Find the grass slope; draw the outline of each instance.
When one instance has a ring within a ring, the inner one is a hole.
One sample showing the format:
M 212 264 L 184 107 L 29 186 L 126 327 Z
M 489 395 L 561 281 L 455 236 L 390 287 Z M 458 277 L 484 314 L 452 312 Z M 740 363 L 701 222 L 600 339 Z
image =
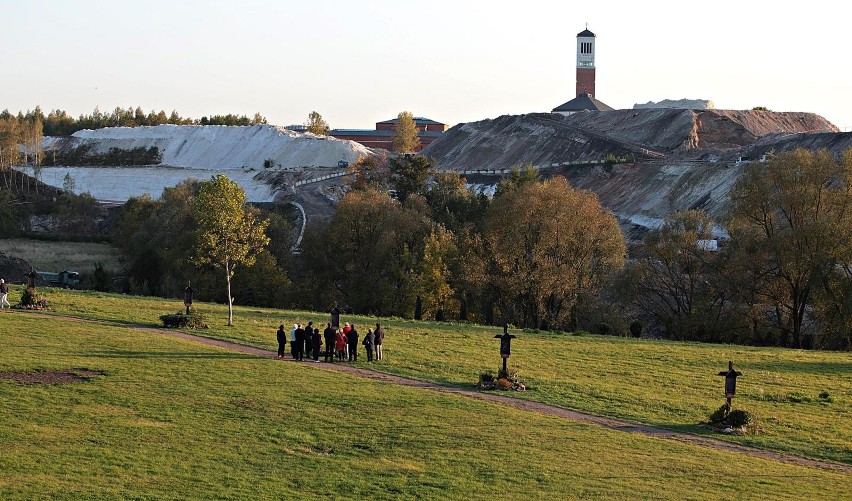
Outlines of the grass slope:
M 738 381 L 738 392 L 733 405 L 755 414 L 765 434 L 727 438 L 753 446 L 852 464 L 852 355 L 845 353 L 627 339 L 597 336 L 518 332 L 510 362 L 533 390 L 516 396 L 600 415 L 622 418 L 682 431 L 712 433 L 696 425 L 724 403 L 723 378 L 716 375 L 731 359 L 744 375 Z M 382 319 L 387 331 L 384 361 L 373 368 L 392 373 L 450 385 L 469 386 L 476 382 L 479 373 L 485 370 L 496 371 L 500 363 L 497 340 L 492 337 L 501 330 L 478 326 Z M 48 293 L 56 312 L 96 319 L 156 325 L 159 314 L 177 311 L 182 306 L 178 301 L 70 291 L 53 290 Z M 327 314 L 237 307 L 235 327 L 225 327 L 225 306 L 203 304 L 198 306 L 210 316 L 211 329 L 200 334 L 274 350 L 277 325 L 282 322 L 289 328 L 295 322 L 327 322 Z M 376 318 L 345 317 L 364 333 Z M 819 398 L 822 392 L 828 392 L 829 399 Z
M 0 252 L 23 259 L 32 264 L 39 271 L 59 272 L 65 270 L 75 271 L 83 273 L 92 273 L 96 263 L 101 263 L 105 270 L 116 273 L 122 269 L 119 259 L 120 255 L 117 249 L 106 243 L 52 241 L 33 239 L 16 238 L 12 239 L 0 239 Z
M 590 426 L 456 396 L 368 381 L 302 364 L 252 357 L 118 326 L 79 323 L 3 311 L 0 315 L 0 372 L 81 368 L 105 371 L 87 382 L 61 385 L 27 385 L 0 379 L 0 499 L 235 499 L 304 498 L 377 499 L 551 499 L 628 497 L 664 499 L 844 497 L 849 475 L 775 462 Z

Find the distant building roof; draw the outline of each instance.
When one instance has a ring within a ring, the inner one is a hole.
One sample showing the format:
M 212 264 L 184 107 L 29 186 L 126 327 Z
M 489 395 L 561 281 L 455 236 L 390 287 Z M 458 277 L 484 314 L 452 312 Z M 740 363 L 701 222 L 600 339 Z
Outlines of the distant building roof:
M 585 30 L 579 33 L 578 33 L 577 37 L 596 37 L 596 35 L 594 33 L 587 29 L 585 29 Z
M 361 129 L 334 129 L 329 132 L 329 135 L 335 136 L 336 135 L 354 135 L 363 136 L 386 137 L 393 136 L 394 132 L 393 130 L 383 130 Z M 443 131 L 423 131 L 418 131 L 418 136 L 423 137 L 438 137 L 442 135 Z
M 553 109 L 552 112 L 573 112 L 589 110 L 596 111 L 611 111 L 615 109 L 596 99 L 587 93 L 583 93 L 577 97 Z
M 422 125 L 430 124 L 445 125 L 445 124 L 427 118 L 421 117 L 414 117 L 415 124 Z M 399 118 L 394 118 L 392 119 L 383 121 L 377 123 L 382 124 L 393 124 L 398 122 Z

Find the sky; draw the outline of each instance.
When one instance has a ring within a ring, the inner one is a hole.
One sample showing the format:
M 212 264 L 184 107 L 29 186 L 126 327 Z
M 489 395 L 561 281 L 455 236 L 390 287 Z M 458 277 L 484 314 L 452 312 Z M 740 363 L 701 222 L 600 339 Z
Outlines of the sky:
M 762 105 L 774 111 L 812 112 L 821 115 L 845 131 L 852 131 L 852 68 L 845 56 L 850 45 L 849 24 L 837 2 L 814 0 L 804 3 L 717 0 L 711 3 L 672 1 L 620 1 L 384 0 L 96 1 L 0 0 L 0 108 L 16 113 L 40 105 L 45 112 L 59 108 L 72 115 L 140 106 L 146 111 L 177 110 L 183 117 L 261 113 L 274 125 L 304 124 L 310 111 L 318 111 L 333 128 L 369 128 L 404 111 L 451 125 L 515 114 L 545 112 L 575 97 L 576 35 L 587 27 L 596 34 L 596 97 L 615 109 L 630 108 L 636 103 L 683 98 L 712 100 L 718 109 L 749 109 Z

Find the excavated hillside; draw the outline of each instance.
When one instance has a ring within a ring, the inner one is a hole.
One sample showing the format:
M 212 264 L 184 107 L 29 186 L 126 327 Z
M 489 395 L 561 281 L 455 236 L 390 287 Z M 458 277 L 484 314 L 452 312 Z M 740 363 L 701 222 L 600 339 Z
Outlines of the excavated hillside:
M 762 154 L 800 148 L 827 149 L 834 155 L 852 147 L 852 133 L 839 133 L 836 127 L 819 115 L 808 113 L 782 113 L 763 111 L 656 109 L 634 109 L 599 112 L 591 111 L 571 115 L 535 114 L 500 117 L 496 119 L 456 125 L 422 151 L 436 161 L 439 169 L 462 171 L 472 183 L 495 184 L 501 171 L 529 163 L 546 175 L 564 175 L 575 186 L 596 192 L 604 205 L 613 210 L 633 238 L 640 235 L 634 229 L 655 227 L 676 211 L 699 208 L 718 218 L 724 214 L 730 189 L 750 162 L 745 159 L 759 160 Z M 624 161 L 632 157 L 636 162 L 607 165 L 603 162 L 610 154 Z
M 740 152 L 768 135 L 806 135 L 814 133 L 837 133 L 838 129 L 822 117 L 811 113 L 781 113 L 761 111 L 654 109 L 579 112 L 568 116 L 544 113 L 501 117 L 496 119 L 456 125 L 424 149 L 423 154 L 436 159 L 441 169 L 466 171 L 508 169 L 528 162 L 538 167 L 548 167 L 557 164 L 601 161 L 609 154 L 621 156 L 631 153 L 638 159 L 660 158 L 673 156 L 684 159 L 713 158 L 737 158 Z

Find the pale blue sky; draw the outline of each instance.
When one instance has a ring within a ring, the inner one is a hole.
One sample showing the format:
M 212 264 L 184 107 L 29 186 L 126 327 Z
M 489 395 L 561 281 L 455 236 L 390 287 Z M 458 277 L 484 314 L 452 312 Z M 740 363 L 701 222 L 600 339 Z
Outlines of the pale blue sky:
M 321 113 L 334 128 L 368 128 L 405 110 L 452 125 L 510 114 L 547 111 L 574 97 L 576 35 L 587 26 L 597 35 L 597 98 L 615 108 L 630 108 L 634 103 L 671 98 L 711 99 L 721 109 L 747 109 L 762 105 L 776 111 L 803 111 L 821 114 L 836 125 L 852 132 L 852 70 L 845 56 L 850 48 L 847 17 L 837 9 L 844 4 L 820 0 L 796 4 L 723 0 L 700 4 L 679 1 L 468 1 L 464 0 L 276 1 L 94 1 L 0 0 L 0 109 L 62 108 L 74 116 L 99 108 L 103 111 L 139 105 L 146 111 L 177 109 L 183 116 L 260 112 L 276 125 L 303 123 L 312 109 Z

